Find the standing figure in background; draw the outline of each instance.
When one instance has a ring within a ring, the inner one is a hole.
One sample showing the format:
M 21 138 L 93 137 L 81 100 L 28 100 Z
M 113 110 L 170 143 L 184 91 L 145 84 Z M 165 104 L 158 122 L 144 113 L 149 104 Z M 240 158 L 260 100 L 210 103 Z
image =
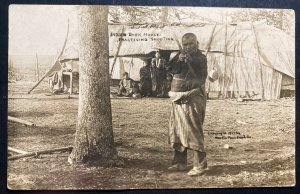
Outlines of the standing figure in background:
M 187 170 L 187 150 L 191 150 L 193 154 L 193 168 L 188 173 L 189 176 L 201 175 L 207 168 L 206 152 L 204 146 L 204 135 L 202 126 L 204 121 L 206 105 L 206 98 L 205 83 L 207 75 L 207 61 L 206 56 L 202 54 L 198 47 L 198 42 L 196 36 L 192 33 L 183 34 L 182 41 L 183 49 L 179 55 L 168 65 L 173 77 L 169 94 L 172 101 L 170 118 L 169 123 L 169 142 L 174 150 L 174 157 L 172 165 L 168 169 L 178 171 Z
M 165 66 L 166 64 L 166 60 L 163 58 L 162 58 L 160 53 L 159 50 L 157 50 L 155 56 L 155 58 L 153 58 L 153 63 L 155 63 L 156 69 L 156 85 L 157 83 L 156 89 L 156 93 L 157 97 L 163 97 L 164 94 L 163 93 L 164 81 L 165 83 L 166 77 L 167 75 Z
M 148 59 L 146 62 L 146 65 L 140 69 L 140 90 L 142 97 L 147 97 L 151 96 L 152 92 L 152 87 L 151 70 L 151 63 Z
M 151 68 L 150 66 L 151 75 L 152 91 L 152 96 L 156 96 L 157 94 L 157 71 L 156 64 L 155 60 L 156 61 L 154 57 L 151 61 Z
M 134 80 L 132 80 L 129 76 L 127 72 L 124 72 L 123 75 L 123 80 L 122 78 L 119 84 L 118 95 L 119 96 L 131 97 L 133 93 Z

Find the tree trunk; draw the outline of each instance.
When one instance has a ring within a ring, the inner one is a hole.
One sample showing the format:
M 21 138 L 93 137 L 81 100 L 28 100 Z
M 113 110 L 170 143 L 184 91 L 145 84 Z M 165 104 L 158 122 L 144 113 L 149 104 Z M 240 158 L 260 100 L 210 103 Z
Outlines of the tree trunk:
M 79 98 L 78 117 L 74 148 L 69 158 L 69 163 L 83 163 L 96 161 L 103 162 L 117 159 L 117 152 L 114 145 L 112 125 L 112 120 L 110 94 L 109 65 L 108 32 L 108 24 L 107 22 L 108 6 L 85 6 L 81 8 L 79 16 L 79 33 L 80 39 L 79 44 L 80 48 L 79 59 L 79 87 Z
M 163 6 L 165 7 L 162 7 L 161 11 L 160 20 L 161 23 L 166 24 L 168 21 L 168 11 L 169 11 L 167 6 Z

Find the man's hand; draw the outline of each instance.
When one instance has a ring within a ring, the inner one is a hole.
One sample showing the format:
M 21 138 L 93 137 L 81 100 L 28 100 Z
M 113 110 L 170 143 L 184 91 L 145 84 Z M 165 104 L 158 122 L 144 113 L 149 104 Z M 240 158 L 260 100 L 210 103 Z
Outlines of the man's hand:
M 182 62 L 188 63 L 186 62 L 191 61 L 191 56 L 189 54 L 185 53 L 180 53 L 178 60 Z
M 178 60 L 184 62 L 187 56 L 185 53 L 180 53 L 179 56 Z
M 200 92 L 200 88 L 196 88 L 194 89 L 193 89 L 183 95 L 178 98 L 175 99 L 171 102 L 174 102 L 176 104 L 185 104 L 189 102 L 191 100 L 192 96 L 196 95 L 200 95 L 202 96 Z
M 172 101 L 176 104 L 185 104 L 189 102 L 189 96 L 185 95 L 182 95 L 180 98 L 176 99 L 175 99 Z

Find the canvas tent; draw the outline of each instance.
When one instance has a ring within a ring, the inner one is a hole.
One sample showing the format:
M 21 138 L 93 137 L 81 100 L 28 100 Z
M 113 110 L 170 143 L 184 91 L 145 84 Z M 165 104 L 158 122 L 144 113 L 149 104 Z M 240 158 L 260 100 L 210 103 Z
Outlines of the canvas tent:
M 117 66 L 115 64 L 114 69 L 111 76 L 111 79 L 121 79 L 122 75 L 125 71 L 129 73 L 129 76 L 133 79 L 137 81 L 139 81 L 139 69 L 144 66 L 144 61 L 139 58 L 133 57 L 118 57 L 116 61 Z M 60 58 L 60 66 L 64 66 L 69 65 L 73 67 L 74 71 L 78 72 L 78 60 L 79 62 L 78 55 L 78 50 L 74 49 L 74 47 L 71 47 L 71 49 L 66 49 L 66 50 Z M 109 59 L 110 69 L 109 67 L 111 73 L 111 71 L 113 62 L 113 58 L 111 56 Z M 61 68 L 58 69 L 61 70 Z
M 179 48 L 176 40 L 180 40 L 183 34 L 190 32 L 196 34 L 199 42 L 199 49 L 205 53 L 208 51 L 207 55 L 208 61 L 208 70 L 214 69 L 218 70 L 219 78 L 217 81 L 210 83 L 209 90 L 225 93 L 229 92 L 241 95 L 255 94 L 259 99 L 262 95 L 262 90 L 266 99 L 279 99 L 282 88 L 294 89 L 295 71 L 295 44 L 294 39 L 279 29 L 263 24 L 246 22 L 235 25 L 226 25 L 222 24 L 214 25 L 209 24 L 189 25 L 136 25 L 132 26 L 114 25 L 109 25 L 109 42 L 110 68 L 114 67 L 113 78 L 119 78 L 122 71 L 131 69 L 138 79 L 138 70 L 143 64 L 142 58 L 151 57 L 151 54 L 157 49 L 164 51 L 178 51 Z M 63 54 L 59 61 L 66 61 L 70 58 L 78 61 L 78 51 L 71 58 L 67 54 Z M 66 48 L 70 47 L 77 48 L 76 37 L 68 41 Z M 117 56 L 118 60 L 112 60 Z
M 166 26 L 159 28 L 138 26 L 140 27 L 128 27 L 123 31 L 127 34 L 120 39 L 121 26 L 113 26 L 109 29 L 115 33 L 110 38 L 111 43 L 110 52 L 113 56 L 118 41 L 123 40 L 122 46 L 119 52 L 119 56 L 142 55 L 146 55 L 154 49 L 167 50 L 178 50 L 178 46 L 175 41 L 187 32 L 191 32 L 197 35 L 200 50 L 205 51 L 209 50 L 207 55 L 208 59 L 208 69 L 216 68 L 220 76 L 218 80 L 210 84 L 210 91 L 234 92 L 239 95 L 245 96 L 255 94 L 260 98 L 261 96 L 261 87 L 263 87 L 265 99 L 278 99 L 282 88 L 286 88 L 293 89 L 295 77 L 295 52 L 294 39 L 282 31 L 271 26 L 255 23 L 252 28 L 251 22 L 247 22 L 236 25 L 212 25 L 188 26 Z

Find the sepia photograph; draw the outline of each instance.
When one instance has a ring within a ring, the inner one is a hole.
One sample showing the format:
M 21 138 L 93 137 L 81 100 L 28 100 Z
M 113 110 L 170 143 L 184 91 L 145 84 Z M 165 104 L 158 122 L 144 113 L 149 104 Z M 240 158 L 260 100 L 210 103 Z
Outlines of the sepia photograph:
M 165 6 L 43 5 L 10 4 L 9 9 L 8 38 L 8 54 L 7 189 L 12 190 L 88 190 L 226 188 L 295 187 L 295 11 L 290 9 L 231 8 L 205 7 Z

